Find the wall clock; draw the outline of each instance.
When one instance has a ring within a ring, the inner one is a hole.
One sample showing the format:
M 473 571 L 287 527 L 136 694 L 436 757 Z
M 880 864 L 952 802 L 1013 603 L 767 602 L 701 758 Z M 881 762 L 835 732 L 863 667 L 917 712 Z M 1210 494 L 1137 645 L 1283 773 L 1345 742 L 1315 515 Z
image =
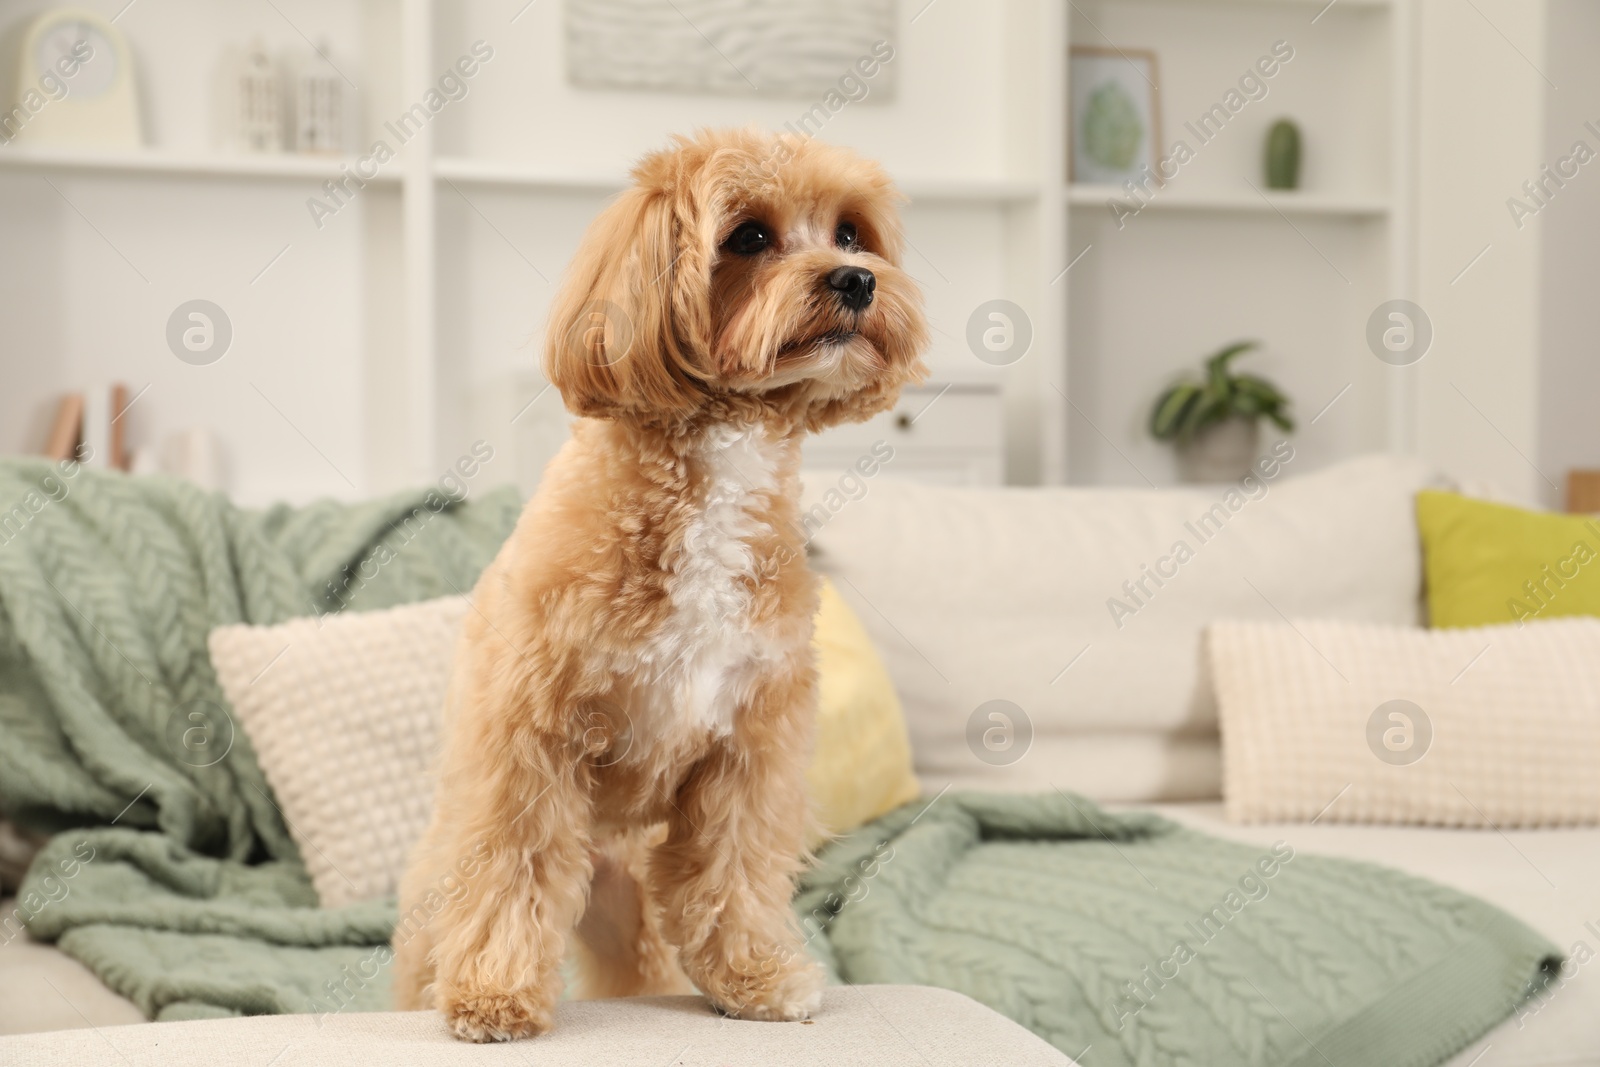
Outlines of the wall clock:
M 108 148 L 137 148 L 143 143 L 132 54 L 120 30 L 94 13 L 60 8 L 37 16 L 23 35 L 15 66 L 18 73 L 13 105 L 22 111 L 20 128 L 7 130 L 19 143 Z

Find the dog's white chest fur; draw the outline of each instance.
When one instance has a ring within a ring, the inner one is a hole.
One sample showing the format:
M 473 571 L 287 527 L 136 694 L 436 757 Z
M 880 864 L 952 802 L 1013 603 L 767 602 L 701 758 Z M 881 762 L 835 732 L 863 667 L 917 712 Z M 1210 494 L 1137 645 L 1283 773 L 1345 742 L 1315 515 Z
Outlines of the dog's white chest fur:
M 765 530 L 765 495 L 776 489 L 780 445 L 767 439 L 760 429 L 715 428 L 707 432 L 690 460 L 699 467 L 704 485 L 678 535 L 681 542 L 662 559 L 670 572 L 665 585 L 671 609 L 667 622 L 647 648 L 630 709 L 635 736 L 661 740 L 683 731 L 721 736 L 731 732 L 737 707 L 747 698 L 759 665 L 776 655 L 769 639 L 753 625 L 750 581 L 758 564 L 750 541 Z

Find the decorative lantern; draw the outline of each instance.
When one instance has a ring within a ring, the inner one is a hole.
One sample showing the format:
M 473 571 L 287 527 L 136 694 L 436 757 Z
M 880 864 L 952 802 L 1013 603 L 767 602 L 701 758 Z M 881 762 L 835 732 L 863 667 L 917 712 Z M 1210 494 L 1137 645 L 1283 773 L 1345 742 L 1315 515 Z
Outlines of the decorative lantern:
M 303 51 L 290 66 L 292 140 L 294 150 L 303 153 L 338 154 L 345 150 L 345 86 L 342 78 L 325 57 L 329 54 L 326 42 L 321 42 L 317 51 Z
M 279 152 L 284 149 L 282 81 L 277 68 L 258 37 L 247 49 L 229 48 L 224 53 L 217 74 L 217 122 L 219 146 L 226 150 L 260 153 Z

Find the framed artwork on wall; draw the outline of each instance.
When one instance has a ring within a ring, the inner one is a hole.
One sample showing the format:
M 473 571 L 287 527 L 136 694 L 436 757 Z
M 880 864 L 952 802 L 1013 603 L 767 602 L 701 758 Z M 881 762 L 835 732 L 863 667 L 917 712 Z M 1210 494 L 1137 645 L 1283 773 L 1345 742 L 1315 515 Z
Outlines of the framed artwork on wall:
M 1070 48 L 1069 79 L 1070 126 L 1068 167 L 1071 182 L 1119 185 L 1130 178 L 1138 181 L 1147 165 L 1153 174 L 1160 151 L 1160 101 L 1157 59 L 1154 51 L 1077 46 Z
M 564 0 L 565 58 L 569 82 L 578 88 L 805 97 L 834 93 L 855 102 L 870 95 L 881 102 L 893 98 L 897 69 L 890 64 L 898 24 L 895 0 L 626 0 Z

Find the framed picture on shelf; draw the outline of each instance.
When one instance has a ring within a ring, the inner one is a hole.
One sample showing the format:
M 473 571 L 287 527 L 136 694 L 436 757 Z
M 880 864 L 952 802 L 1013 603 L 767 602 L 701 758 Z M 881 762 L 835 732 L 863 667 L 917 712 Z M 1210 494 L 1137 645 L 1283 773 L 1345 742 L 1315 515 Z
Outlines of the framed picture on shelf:
M 1160 107 L 1158 67 L 1155 52 L 1147 50 L 1072 46 L 1070 50 L 1069 77 L 1070 130 L 1068 168 L 1071 182 L 1119 185 L 1131 178 L 1138 180 L 1147 165 L 1154 173 L 1160 150 Z

